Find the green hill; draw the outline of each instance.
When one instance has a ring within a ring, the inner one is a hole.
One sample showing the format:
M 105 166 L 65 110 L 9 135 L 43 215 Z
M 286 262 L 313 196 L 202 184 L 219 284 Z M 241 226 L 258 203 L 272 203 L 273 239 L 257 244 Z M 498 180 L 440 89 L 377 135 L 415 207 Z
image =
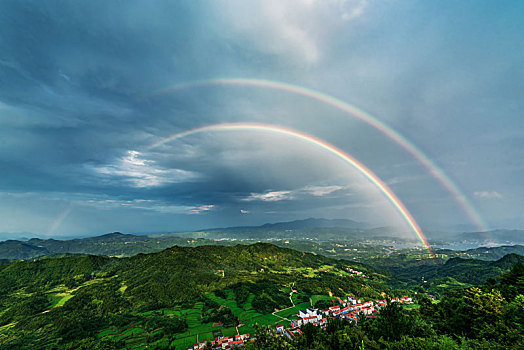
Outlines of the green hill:
M 524 263 L 524 256 L 516 254 L 508 254 L 498 260 L 492 261 L 458 257 L 454 257 L 446 261 L 439 260 L 435 261 L 428 260 L 410 261 L 403 265 L 401 256 L 397 257 L 396 263 L 389 261 L 377 261 L 376 266 L 392 273 L 395 279 L 406 284 L 412 288 L 420 287 L 422 291 L 426 291 L 433 294 L 442 294 L 446 289 L 458 287 L 462 287 L 474 285 L 480 285 L 510 269 L 518 262 Z
M 388 287 L 384 276 L 374 269 L 363 265 L 280 247 L 265 243 L 251 245 L 183 247 L 176 246 L 157 253 L 141 254 L 127 258 L 112 258 L 97 256 L 76 256 L 17 262 L 1 266 L 0 275 L 0 346 L 37 348 L 68 347 L 76 348 L 86 344 L 90 347 L 99 342 L 96 335 L 103 334 L 104 339 L 111 339 L 111 346 L 119 348 L 118 341 L 123 340 L 125 345 L 130 340 L 144 342 L 160 329 L 162 334 L 158 340 L 166 341 L 168 333 L 178 334 L 189 342 L 193 341 L 188 333 L 203 332 L 209 336 L 215 322 L 226 318 L 229 325 L 242 321 L 246 332 L 253 332 L 252 325 L 256 322 L 272 324 L 282 319 L 270 314 L 275 309 L 291 307 L 293 302 L 306 307 L 310 296 L 316 295 L 315 300 L 325 299 L 330 291 L 342 296 L 350 294 L 377 299 L 384 292 L 392 296 L 396 292 Z M 366 278 L 350 276 L 347 266 L 366 273 Z M 126 337 L 123 332 L 131 328 L 139 335 Z M 298 292 L 290 299 L 291 286 Z
M 115 232 L 99 236 L 65 240 L 32 238 L 26 242 L 14 240 L 0 242 L 0 259 L 31 259 L 47 255 L 60 254 L 85 254 L 115 256 L 131 256 L 140 253 L 148 253 L 160 251 L 169 247 L 176 245 L 193 246 L 207 244 L 218 244 L 217 242 L 205 239 L 181 238 L 171 234 L 162 235 L 142 236 Z

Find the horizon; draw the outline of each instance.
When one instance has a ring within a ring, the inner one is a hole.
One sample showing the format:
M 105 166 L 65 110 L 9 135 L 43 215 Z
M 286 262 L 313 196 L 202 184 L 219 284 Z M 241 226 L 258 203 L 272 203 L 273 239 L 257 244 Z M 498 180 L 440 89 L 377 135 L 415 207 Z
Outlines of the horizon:
M 105 232 L 93 232 L 88 234 L 74 235 L 64 235 L 42 234 L 27 232 L 19 232 L 15 233 L 5 232 L 0 232 L 0 242 L 10 241 L 11 240 L 26 241 L 34 238 L 48 240 L 46 239 L 65 240 L 79 239 L 97 237 L 117 233 L 128 235 L 145 236 L 159 234 L 184 234 L 220 230 L 229 230 L 249 228 L 261 228 L 266 225 L 270 225 L 292 223 L 313 220 L 323 220 L 332 221 L 345 220 L 364 225 L 363 230 L 389 229 L 398 235 L 391 238 L 400 238 L 410 240 L 417 240 L 416 236 L 411 236 L 404 234 L 391 226 L 376 226 L 350 219 L 334 218 L 307 217 L 306 218 L 275 222 L 264 222 L 259 224 L 238 226 L 236 225 L 224 227 L 211 227 L 199 228 L 192 230 L 181 230 L 171 229 L 155 231 L 129 231 L 117 230 Z M 436 233 L 447 234 L 480 233 L 488 233 L 499 231 L 520 231 L 523 229 L 517 228 L 494 228 L 488 231 L 475 231 L 471 225 L 472 230 L 449 227 L 446 228 L 438 227 L 423 230 L 431 235 Z M 431 236 L 428 239 L 433 242 L 440 238 Z M 495 243 L 490 237 L 490 244 L 503 245 L 501 242 Z M 447 241 L 451 237 L 442 237 Z M 485 240 L 481 242 L 489 242 Z M 463 225 L 456 225 L 459 227 Z M 332 228 L 338 228 L 333 226 Z

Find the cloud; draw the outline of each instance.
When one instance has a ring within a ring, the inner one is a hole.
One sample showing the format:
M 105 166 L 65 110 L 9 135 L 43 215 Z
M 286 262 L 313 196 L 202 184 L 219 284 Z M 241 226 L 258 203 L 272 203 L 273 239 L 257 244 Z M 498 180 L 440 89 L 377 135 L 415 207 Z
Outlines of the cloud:
M 332 27 L 355 19 L 361 16 L 367 6 L 367 0 L 333 0 L 329 1 L 311 0 L 293 0 L 287 1 L 269 0 L 244 2 L 230 1 L 219 1 L 220 12 L 227 18 L 229 23 L 237 34 L 249 37 L 256 48 L 263 52 L 292 59 L 307 66 L 317 64 L 321 58 L 321 54 L 327 43 L 331 42 L 333 38 Z
M 184 205 L 178 205 L 168 202 L 159 200 L 139 199 L 128 200 L 116 199 L 109 199 L 97 198 L 95 198 L 72 202 L 77 205 L 88 205 L 103 209 L 108 209 L 123 208 L 143 210 L 166 214 L 192 215 L 204 213 L 216 209 L 216 206 L 207 204 L 205 205 L 192 206 Z
M 270 192 L 260 193 L 252 193 L 247 197 L 240 200 L 244 201 L 256 201 L 273 202 L 293 199 L 293 196 L 291 191 L 268 191 Z
M 243 201 L 255 201 L 274 202 L 287 200 L 302 199 L 313 196 L 314 197 L 324 197 L 339 191 L 348 189 L 347 186 L 332 185 L 328 186 L 309 185 L 295 190 L 288 190 L 272 191 L 261 193 L 251 193 L 248 197 L 240 199 Z M 342 195 L 347 196 L 347 192 Z
M 31 193 L 24 194 L 5 194 L 13 197 L 24 198 L 29 198 L 37 196 L 41 199 L 59 201 L 70 201 L 70 207 L 74 206 L 78 207 L 87 206 L 105 210 L 112 210 L 117 208 L 122 209 L 132 209 L 149 211 L 164 214 L 169 214 L 192 215 L 208 212 L 217 208 L 217 206 L 208 204 L 194 206 L 186 205 L 177 205 L 169 201 L 146 199 L 114 199 L 99 195 L 93 194 L 89 195 L 85 194 L 79 194 L 75 196 L 68 194 L 56 194 L 44 196 L 39 194 Z
M 216 206 L 214 205 L 203 205 L 196 207 L 192 208 L 189 210 L 189 214 L 199 214 L 211 211 L 212 210 L 216 209 Z
M 143 159 L 138 151 L 129 150 L 126 155 L 119 159 L 113 164 L 92 167 L 94 171 L 101 175 L 109 177 L 111 179 L 123 180 L 138 188 L 161 186 L 170 183 L 183 182 L 197 178 L 196 174 L 192 172 L 179 169 L 163 169 L 156 167 L 154 161 Z
M 500 199 L 504 197 L 498 192 L 496 191 L 476 191 L 478 192 L 474 192 L 474 196 L 478 198 L 485 199 Z
M 307 186 L 305 187 L 301 190 L 299 191 L 318 197 L 322 197 L 344 189 L 348 187 L 340 186 L 333 185 L 331 186 Z

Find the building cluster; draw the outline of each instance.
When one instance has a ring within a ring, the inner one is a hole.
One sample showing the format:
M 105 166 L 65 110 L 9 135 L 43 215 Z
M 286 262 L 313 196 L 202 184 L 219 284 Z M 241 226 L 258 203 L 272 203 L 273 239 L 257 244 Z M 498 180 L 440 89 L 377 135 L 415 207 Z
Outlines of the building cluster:
M 230 349 L 243 346 L 246 342 L 255 340 L 249 336 L 251 334 L 241 334 L 243 335 L 227 336 L 220 336 L 211 341 L 211 348 L 216 350 L 221 349 Z M 203 349 L 206 347 L 207 341 L 199 341 L 201 342 L 195 343 L 193 347 L 189 347 L 188 350 L 192 350 Z
M 325 326 L 327 323 L 327 314 L 320 310 L 311 308 L 307 308 L 306 311 L 300 310 L 298 314 L 297 313 L 298 318 L 291 321 L 291 328 L 297 328 L 301 326 L 306 324 L 311 323 L 316 326 Z
M 307 308 L 305 311 L 300 309 L 296 319 L 290 321 L 290 328 L 285 328 L 280 323 L 276 327 L 276 333 L 291 339 L 302 335 L 301 327 L 307 324 L 311 324 L 325 329 L 329 318 L 338 318 L 357 323 L 359 315 L 363 315 L 367 317 L 375 317 L 381 308 L 387 305 L 387 300 L 368 301 L 362 302 L 362 300 L 349 295 L 346 299 L 337 298 L 333 300 L 338 301 L 339 305 L 332 306 L 325 310 L 321 310 L 313 308 Z M 243 335 L 227 336 L 220 336 L 211 341 L 211 348 L 215 350 L 222 349 L 230 349 L 243 346 L 246 342 L 255 340 L 248 333 Z M 391 299 L 391 302 L 408 303 L 413 303 L 412 297 L 404 296 L 403 297 Z M 204 349 L 207 343 L 206 341 L 200 341 L 187 350 L 191 350 Z
M 300 327 L 309 323 L 324 328 L 327 324 L 328 317 L 334 318 L 338 318 L 354 322 L 356 323 L 360 314 L 370 317 L 375 317 L 381 308 L 387 305 L 387 300 L 367 301 L 363 303 L 360 299 L 350 296 L 345 299 L 337 298 L 336 299 L 340 305 L 333 306 L 326 310 L 320 310 L 312 308 L 307 308 L 306 311 L 301 310 L 297 313 L 298 318 L 292 320 L 289 329 L 284 329 L 283 325 L 277 325 L 276 329 L 277 333 L 281 333 L 291 339 L 302 334 Z M 413 303 L 412 297 L 404 296 L 392 299 L 391 302 L 407 303 Z
M 362 271 L 358 271 L 353 269 L 349 267 L 347 267 L 346 270 L 353 276 L 366 277 L 366 276 Z

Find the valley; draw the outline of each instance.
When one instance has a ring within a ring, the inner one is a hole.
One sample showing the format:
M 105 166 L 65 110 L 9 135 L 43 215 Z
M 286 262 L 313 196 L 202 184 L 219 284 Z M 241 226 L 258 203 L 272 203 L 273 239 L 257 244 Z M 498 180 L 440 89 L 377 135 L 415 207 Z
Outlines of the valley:
M 23 260 L 10 261 L 0 266 L 0 344 L 11 347 L 44 348 L 79 348 L 86 347 L 139 349 L 146 348 L 165 348 L 188 349 L 199 343 L 203 348 L 208 341 L 226 345 L 233 342 L 253 347 L 262 332 L 282 336 L 292 343 L 302 341 L 296 336 L 305 324 L 297 325 L 297 315 L 308 308 L 327 311 L 318 320 L 320 327 L 327 327 L 334 320 L 367 324 L 363 318 L 380 317 L 380 305 L 385 306 L 387 299 L 396 299 L 408 295 L 416 301 L 404 308 L 410 315 L 429 299 L 445 300 L 452 289 L 464 290 L 488 283 L 497 286 L 497 278 L 524 261 L 524 256 L 512 253 L 495 260 L 501 252 L 520 252 L 523 246 L 486 248 L 469 251 L 436 251 L 435 258 L 429 258 L 425 252 L 416 247 L 397 249 L 390 245 L 375 245 L 369 241 L 330 241 L 275 239 L 268 243 L 234 239 L 214 241 L 200 238 L 177 239 L 183 246 L 176 246 L 154 253 L 141 253 L 128 257 L 113 257 L 64 253 Z M 90 239 L 87 248 L 124 245 L 134 242 L 135 236 L 112 234 Z M 348 309 L 340 302 L 353 295 L 371 304 L 371 309 Z M 335 307 L 346 310 L 343 314 L 328 312 Z M 476 259 L 480 253 L 484 260 Z M 275 334 L 277 326 L 283 328 Z

